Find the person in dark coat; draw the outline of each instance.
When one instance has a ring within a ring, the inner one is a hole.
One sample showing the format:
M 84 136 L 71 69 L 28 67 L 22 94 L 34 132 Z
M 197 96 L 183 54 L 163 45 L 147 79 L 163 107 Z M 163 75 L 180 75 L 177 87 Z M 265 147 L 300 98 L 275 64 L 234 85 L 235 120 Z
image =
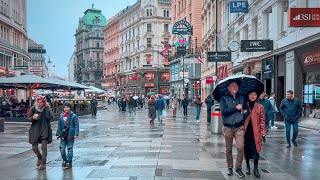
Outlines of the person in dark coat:
M 266 94 L 267 93 L 262 93 L 259 97 L 258 101 L 257 102 L 262 105 L 263 105 L 265 114 L 265 124 L 267 132 L 268 132 L 269 127 L 269 123 L 271 119 L 271 117 L 273 114 L 273 109 L 271 104 L 269 100 L 265 98 Z
M 184 117 L 187 117 L 187 111 L 189 103 L 189 101 L 185 96 L 183 100 L 182 99 L 182 104 Z
M 60 116 L 58 122 L 58 127 L 56 133 L 56 135 L 59 140 L 60 137 L 60 143 L 59 147 L 61 155 L 63 161 L 62 163 L 62 167 L 68 169 L 72 167 L 73 150 L 74 140 L 78 139 L 79 133 L 79 123 L 77 115 L 73 112 L 71 110 L 71 105 L 69 102 L 65 102 L 63 106 L 64 106 L 64 112 L 60 114 Z M 66 147 L 67 149 L 68 154 L 67 155 L 65 151 Z
M 245 116 L 244 127 L 245 131 L 244 151 L 247 167 L 246 175 L 250 175 L 250 165 L 249 160 L 252 159 L 254 160 L 254 167 L 253 171 L 254 175 L 258 178 L 260 178 L 260 174 L 258 170 L 258 166 L 259 154 L 261 152 L 262 140 L 265 142 L 266 131 L 265 124 L 265 118 L 264 107 L 260 104 L 256 102 L 257 100 L 257 92 L 253 91 L 249 93 L 248 98 L 248 110 L 245 114 Z
M 31 126 L 29 130 L 29 143 L 32 144 L 32 149 L 37 156 L 38 159 L 36 165 L 40 171 L 46 169 L 47 148 L 47 144 L 50 144 L 52 141 L 52 131 L 50 122 L 53 118 L 52 112 L 51 112 L 49 104 L 47 104 L 46 98 L 43 96 L 39 96 L 36 98 L 36 102 L 34 106 L 32 107 L 28 116 L 29 118 L 32 122 Z M 40 152 L 38 148 L 38 144 L 41 144 L 42 154 Z
M 286 134 L 287 148 L 289 148 L 291 147 L 290 140 L 290 136 L 291 124 L 293 127 L 293 134 L 292 141 L 295 147 L 296 146 L 297 146 L 296 140 L 298 133 L 299 118 L 302 116 L 302 105 L 299 99 L 293 97 L 293 92 L 292 90 L 288 90 L 286 94 L 286 99 L 283 99 L 280 106 L 280 112 L 281 114 L 284 118 L 286 130 Z
M 207 108 L 207 122 L 210 123 L 211 123 L 211 108 L 214 103 L 214 99 L 212 94 L 211 94 L 210 95 L 209 94 L 205 100 L 205 101 Z
M 148 103 L 149 111 L 148 113 L 150 120 L 151 118 L 150 123 L 150 124 L 154 124 L 154 121 L 156 117 L 157 110 L 157 106 L 155 98 L 155 96 L 151 96 L 151 97 Z
M 126 109 L 127 103 L 125 98 L 122 98 L 121 105 L 121 109 L 124 114 L 126 111 Z
M 94 97 L 91 102 L 91 105 L 92 115 L 96 116 L 97 112 L 97 107 L 98 103 L 96 99 Z

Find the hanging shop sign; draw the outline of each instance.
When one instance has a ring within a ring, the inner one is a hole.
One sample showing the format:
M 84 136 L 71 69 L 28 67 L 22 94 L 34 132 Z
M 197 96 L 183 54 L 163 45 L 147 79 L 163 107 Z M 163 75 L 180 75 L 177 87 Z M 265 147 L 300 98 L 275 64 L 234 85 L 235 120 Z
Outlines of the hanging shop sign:
M 304 66 L 314 65 L 315 64 L 319 64 L 320 62 L 320 50 L 315 50 L 317 51 L 313 51 L 308 53 L 303 54 Z
M 320 8 L 290 8 L 288 12 L 288 18 L 289 18 L 288 22 L 289 27 L 319 27 L 320 25 Z
M 213 77 L 206 77 L 206 84 L 213 84 Z
M 154 83 L 145 83 L 145 87 L 154 87 Z
M 186 21 L 182 20 L 178 21 L 173 25 L 172 31 L 172 34 L 182 34 L 193 35 L 193 28 L 191 24 Z
M 186 47 L 184 46 L 178 46 L 177 49 L 177 55 L 180 56 L 184 56 L 186 53 Z
M 273 78 L 274 70 L 274 66 L 273 59 L 274 58 L 262 61 L 262 74 L 263 72 L 262 77 L 264 79 L 271 79 Z
M 240 12 L 244 13 L 248 13 L 248 1 L 246 0 L 230 0 L 230 13 L 240 13 Z
M 208 62 L 227 62 L 231 61 L 231 52 L 226 51 L 224 52 L 208 52 L 207 55 Z
M 273 40 L 241 40 L 241 52 L 253 52 L 268 51 L 272 51 L 273 49 Z
M 27 66 L 14 66 L 14 69 L 17 70 L 26 70 L 30 68 Z

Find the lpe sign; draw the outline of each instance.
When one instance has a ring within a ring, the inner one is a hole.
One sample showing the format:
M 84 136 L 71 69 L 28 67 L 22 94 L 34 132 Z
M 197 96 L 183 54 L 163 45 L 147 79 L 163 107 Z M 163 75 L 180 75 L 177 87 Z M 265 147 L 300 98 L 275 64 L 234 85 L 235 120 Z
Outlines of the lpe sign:
M 320 27 L 320 8 L 290 8 L 288 18 L 289 18 L 288 22 L 290 27 Z
M 231 0 L 230 3 L 230 13 L 240 13 L 238 12 L 248 13 L 248 1 L 246 0 Z

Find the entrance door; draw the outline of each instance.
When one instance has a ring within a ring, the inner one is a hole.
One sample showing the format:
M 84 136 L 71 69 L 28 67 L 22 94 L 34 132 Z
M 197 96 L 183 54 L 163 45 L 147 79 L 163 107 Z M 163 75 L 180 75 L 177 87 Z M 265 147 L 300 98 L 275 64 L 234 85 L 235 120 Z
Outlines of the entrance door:
M 265 92 L 269 95 L 271 93 L 272 85 L 272 80 L 270 79 L 266 79 L 265 81 L 266 83 Z
M 276 103 L 279 109 L 282 100 L 285 98 L 285 77 L 283 76 L 277 78 L 276 89 L 277 87 L 276 92 Z M 283 117 L 279 114 L 281 113 L 277 113 L 276 119 L 281 120 L 279 119 L 283 120 Z

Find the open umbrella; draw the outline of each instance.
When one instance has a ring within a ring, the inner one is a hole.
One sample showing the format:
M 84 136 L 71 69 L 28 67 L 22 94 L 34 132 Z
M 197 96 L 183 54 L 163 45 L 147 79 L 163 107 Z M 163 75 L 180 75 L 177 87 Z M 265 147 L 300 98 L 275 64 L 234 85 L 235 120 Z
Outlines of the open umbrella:
M 133 96 L 134 101 L 135 100 L 139 98 L 138 96 Z
M 229 92 L 228 87 L 231 82 L 237 82 L 239 89 L 238 93 L 246 97 L 250 91 L 256 91 L 258 96 L 264 91 L 264 85 L 260 80 L 253 76 L 240 74 L 242 75 L 237 75 L 231 76 L 219 82 L 215 88 L 213 92 L 214 99 L 220 102 L 220 98 L 223 96 L 227 95 Z

